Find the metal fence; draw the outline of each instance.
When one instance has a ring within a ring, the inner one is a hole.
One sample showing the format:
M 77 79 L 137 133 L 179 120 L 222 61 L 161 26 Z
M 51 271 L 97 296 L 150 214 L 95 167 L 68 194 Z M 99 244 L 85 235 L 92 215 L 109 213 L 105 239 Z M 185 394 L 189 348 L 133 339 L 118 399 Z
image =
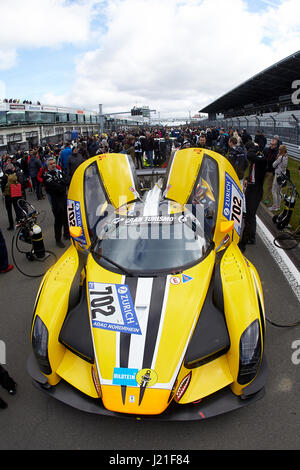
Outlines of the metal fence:
M 205 121 L 201 121 L 202 125 L 209 127 L 223 127 L 227 129 L 231 127 L 238 130 L 246 129 L 251 136 L 255 136 L 257 130 L 263 131 L 267 139 L 271 139 L 276 135 L 278 135 L 280 140 L 286 144 L 290 155 L 300 160 L 300 116 L 295 114 L 277 114 L 279 115 L 251 116 L 234 118 L 220 119 L 213 121 L 209 120 Z

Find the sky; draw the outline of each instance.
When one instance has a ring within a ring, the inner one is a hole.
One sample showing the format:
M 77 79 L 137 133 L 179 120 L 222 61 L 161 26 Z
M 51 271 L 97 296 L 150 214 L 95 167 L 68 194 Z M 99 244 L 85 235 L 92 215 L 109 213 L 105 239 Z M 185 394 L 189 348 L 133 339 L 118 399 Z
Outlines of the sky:
M 200 109 L 252 76 L 300 49 L 300 0 L 67 0 L 0 0 L 0 98 L 12 98 L 27 99 L 49 105 L 68 106 L 96 110 L 101 102 L 104 113 L 127 111 L 134 106 L 149 106 L 162 116 L 187 116 L 196 114 Z

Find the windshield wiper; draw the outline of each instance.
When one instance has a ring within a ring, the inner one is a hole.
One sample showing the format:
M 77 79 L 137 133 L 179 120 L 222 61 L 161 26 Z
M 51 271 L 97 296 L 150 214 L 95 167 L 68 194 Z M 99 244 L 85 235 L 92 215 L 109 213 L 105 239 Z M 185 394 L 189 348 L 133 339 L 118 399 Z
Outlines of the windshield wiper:
M 118 268 L 118 269 L 128 276 L 132 276 L 132 273 L 125 269 L 125 268 L 114 261 L 107 257 L 102 254 L 98 254 L 97 252 L 93 251 L 93 254 L 100 259 L 101 258 L 105 259 L 104 260 Z

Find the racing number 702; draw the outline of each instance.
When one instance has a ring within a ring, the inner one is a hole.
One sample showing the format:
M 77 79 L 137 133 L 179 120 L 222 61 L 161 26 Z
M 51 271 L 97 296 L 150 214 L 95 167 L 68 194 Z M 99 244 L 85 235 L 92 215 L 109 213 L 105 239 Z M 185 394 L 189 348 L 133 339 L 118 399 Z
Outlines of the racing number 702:
M 97 313 L 107 316 L 113 315 L 115 311 L 115 307 L 112 305 L 114 300 L 112 293 L 112 286 L 106 286 L 104 291 L 90 291 L 90 296 L 96 296 L 91 302 L 91 308 L 92 318 L 96 320 Z
M 232 216 L 232 220 L 234 220 L 238 222 L 239 225 L 241 220 L 242 204 L 242 200 L 239 198 L 235 196 L 233 197 Z
M 68 213 L 69 225 L 71 226 L 75 226 L 76 224 L 75 216 L 75 212 L 74 201 L 72 204 L 68 206 Z

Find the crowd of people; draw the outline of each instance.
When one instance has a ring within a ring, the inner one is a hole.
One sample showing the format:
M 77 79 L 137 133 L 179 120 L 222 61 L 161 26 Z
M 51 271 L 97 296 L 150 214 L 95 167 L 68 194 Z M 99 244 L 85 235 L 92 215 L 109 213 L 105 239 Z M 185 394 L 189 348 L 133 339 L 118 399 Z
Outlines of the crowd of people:
M 266 180 L 267 194 L 265 205 L 269 205 L 272 212 L 280 209 L 280 185 L 278 176 L 286 172 L 288 161 L 287 150 L 276 135 L 267 147 L 267 138 L 259 129 L 253 138 L 245 130 L 230 129 L 177 127 L 172 129 L 158 127 L 145 129 L 139 128 L 85 137 L 79 135 L 76 141 L 39 146 L 27 152 L 19 150 L 13 155 L 3 155 L 0 164 L 2 170 L 1 187 L 8 219 L 8 230 L 14 230 L 14 215 L 17 222 L 21 220 L 22 214 L 18 205 L 19 198 L 26 199 L 26 191 L 32 191 L 38 200 L 48 198 L 54 217 L 54 230 L 57 247 L 65 248 L 62 239 L 69 239 L 67 215 L 67 188 L 77 167 L 87 159 L 102 153 L 125 153 L 130 154 L 137 169 L 160 167 L 166 167 L 174 150 L 195 147 L 214 150 L 226 157 L 235 169 L 244 191 L 246 210 L 244 229 L 240 244 L 243 251 L 248 243 L 255 243 L 256 224 L 255 220 L 256 212 L 263 195 L 263 185 Z M 2 265 L 0 271 L 5 271 Z M 271 197 L 273 201 L 270 205 Z
M 38 101 L 35 103 L 31 102 L 33 101 L 27 100 L 28 99 L 22 101 L 22 100 L 15 98 L 9 98 L 11 99 L 4 98 L 2 102 L 0 99 L 0 102 L 12 104 L 28 104 L 33 105 L 31 104 L 41 105 L 40 101 Z

